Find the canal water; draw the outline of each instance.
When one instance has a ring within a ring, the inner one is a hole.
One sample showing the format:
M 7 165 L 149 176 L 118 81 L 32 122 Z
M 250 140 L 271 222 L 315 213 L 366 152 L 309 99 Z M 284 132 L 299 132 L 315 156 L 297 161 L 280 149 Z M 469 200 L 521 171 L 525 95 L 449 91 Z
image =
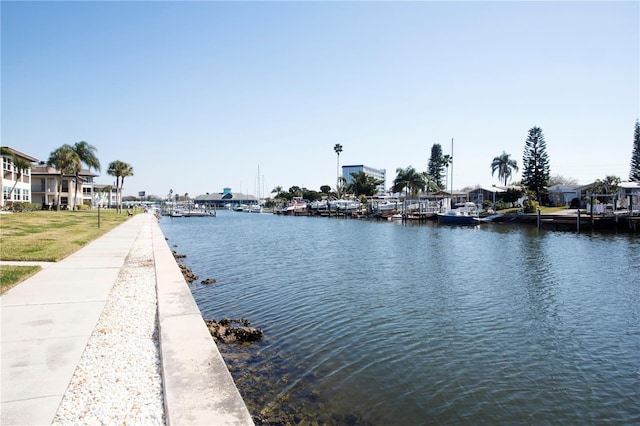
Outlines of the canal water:
M 215 278 L 214 285 L 189 285 L 205 319 L 245 318 L 265 333 L 263 341 L 246 346 L 218 345 L 257 424 L 323 424 L 402 425 L 457 424 L 640 424 L 640 240 L 639 235 L 557 232 L 522 225 L 486 224 L 475 227 L 449 227 L 433 223 L 418 225 L 329 218 L 292 217 L 222 211 L 214 218 L 161 218 L 160 225 L 172 249 L 187 256 L 183 261 L 200 279 Z

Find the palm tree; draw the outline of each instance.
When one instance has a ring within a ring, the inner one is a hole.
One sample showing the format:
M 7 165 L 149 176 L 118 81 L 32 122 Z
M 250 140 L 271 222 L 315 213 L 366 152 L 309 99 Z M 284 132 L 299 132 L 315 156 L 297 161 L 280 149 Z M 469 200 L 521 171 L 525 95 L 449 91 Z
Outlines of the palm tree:
M 118 201 L 117 202 L 117 208 L 120 213 L 122 210 L 122 191 L 125 177 L 132 176 L 134 175 L 132 166 L 124 162 L 117 160 L 110 163 L 106 174 L 116 177 L 116 188 Z
M 352 183 L 348 185 L 347 190 L 353 192 L 357 196 L 359 195 L 372 196 L 376 193 L 377 187 L 383 183 L 383 181 L 372 176 L 368 175 L 363 171 L 355 173 L 351 173 L 352 179 Z
M 119 160 L 115 160 L 110 163 L 107 170 L 108 175 L 116 177 L 115 187 L 116 189 L 116 209 L 119 210 L 118 205 L 119 207 L 119 197 L 120 179 L 122 171 L 123 166 L 123 162 Z
M 96 155 L 97 150 L 96 147 L 84 141 L 81 141 L 76 143 L 71 147 L 78 157 L 80 164 L 84 163 L 89 170 L 94 169 L 100 172 L 100 162 Z M 77 168 L 75 175 L 75 192 L 73 205 L 73 209 L 75 210 L 77 194 L 79 185 L 79 179 L 80 168 Z
M 442 162 L 445 168 L 445 188 L 449 187 L 448 186 L 449 176 L 449 168 L 451 164 L 452 166 L 453 159 L 452 155 L 447 154 L 442 157 Z M 450 188 L 451 194 L 454 188 Z M 452 171 L 453 173 L 453 168 Z
M 120 211 L 122 211 L 122 191 L 125 177 L 134 176 L 134 173 L 133 168 L 130 164 L 126 163 L 123 163 L 123 169 L 121 174 L 120 191 L 121 196 L 120 197 Z
M 492 177 L 497 170 L 500 181 L 504 181 L 504 185 L 506 186 L 508 181 L 511 177 L 513 171 L 519 171 L 516 160 L 511 159 L 509 153 L 508 155 L 504 150 L 503 153 L 492 160 L 491 167 L 492 168 Z
M 343 148 L 341 144 L 335 144 L 334 149 L 337 155 L 337 180 L 336 191 L 339 199 L 339 174 L 340 176 L 339 169 L 339 158 L 340 154 L 343 150 Z
M 433 191 L 437 192 L 441 190 L 441 189 L 435 181 L 431 179 L 431 175 L 427 172 L 422 172 L 422 175 L 425 182 L 425 188 L 428 192 Z
M 283 187 L 281 186 L 275 186 L 271 192 L 276 194 L 276 198 L 279 198 L 281 193 L 282 193 L 283 189 Z
M 396 169 L 397 175 L 393 183 L 392 192 L 401 192 L 406 189 L 407 196 L 409 195 L 413 196 L 417 195 L 419 191 L 424 191 L 427 184 L 423 174 L 418 172 L 411 166 L 410 166 L 405 169 L 399 168 Z
M 60 209 L 63 176 L 65 173 L 74 175 L 81 166 L 78 156 L 70 145 L 65 144 L 50 153 L 50 155 L 47 164 L 55 168 L 59 173 L 57 196 L 56 210 Z

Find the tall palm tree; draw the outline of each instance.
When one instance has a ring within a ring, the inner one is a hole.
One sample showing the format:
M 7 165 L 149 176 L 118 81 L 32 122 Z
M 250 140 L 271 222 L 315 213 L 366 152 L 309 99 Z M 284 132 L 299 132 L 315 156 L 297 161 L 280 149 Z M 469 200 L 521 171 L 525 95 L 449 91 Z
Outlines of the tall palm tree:
M 108 175 L 116 177 L 115 187 L 116 191 L 116 209 L 119 210 L 118 205 L 119 207 L 119 197 L 120 179 L 124 162 L 117 160 L 110 162 L 107 171 Z
M 449 168 L 452 164 L 453 163 L 453 159 L 452 155 L 447 154 L 442 157 L 442 164 L 444 165 L 445 171 L 445 190 L 448 186 L 449 178 Z M 453 189 L 454 188 L 449 188 L 452 193 Z M 453 168 L 452 171 L 453 173 Z
M 425 182 L 425 190 L 429 192 L 432 191 L 436 192 L 441 190 L 442 188 L 439 187 L 437 183 L 433 180 L 432 181 L 431 175 L 427 172 L 422 172 L 422 175 Z
M 497 170 L 500 181 L 504 181 L 504 185 L 506 186 L 508 181 L 511 177 L 513 171 L 519 171 L 516 160 L 511 159 L 509 154 L 504 151 L 503 150 L 502 154 L 494 158 L 491 163 L 492 177 Z
M 51 152 L 47 164 L 50 166 L 55 168 L 59 173 L 59 178 L 57 184 L 57 195 L 56 210 L 60 209 L 62 186 L 64 173 L 75 175 L 80 168 L 81 165 L 78 156 L 70 145 L 65 144 Z
M 392 188 L 392 192 L 401 192 L 405 189 L 407 196 L 416 196 L 419 191 L 424 191 L 427 184 L 423 174 L 418 172 L 411 166 L 410 166 L 405 169 L 399 168 L 396 169 L 397 176 L 394 180 Z
M 340 192 L 339 189 L 340 183 L 339 179 L 340 175 L 339 170 L 339 158 L 340 154 L 343 150 L 343 148 L 341 144 L 335 144 L 334 147 L 334 151 L 336 152 L 337 156 L 337 178 L 336 191 L 339 199 Z
M 106 174 L 116 177 L 117 205 L 118 212 L 122 212 L 122 191 L 125 177 L 132 176 L 134 175 L 133 171 L 133 167 L 127 163 L 123 162 L 119 160 L 115 160 L 110 163 Z
M 74 144 L 72 148 L 78 157 L 80 164 L 84 163 L 89 170 L 94 169 L 100 172 L 100 162 L 96 155 L 97 151 L 96 147 L 84 141 L 81 141 Z M 77 203 L 77 194 L 80 180 L 79 176 L 80 170 L 78 167 L 75 174 L 75 190 L 73 206 L 74 211 Z
M 275 186 L 271 192 L 272 194 L 275 193 L 276 195 L 276 202 L 279 202 L 280 200 L 280 196 L 283 190 L 283 187 L 281 186 Z
M 133 168 L 130 164 L 126 163 L 123 163 L 123 167 L 121 175 L 120 188 L 120 211 L 122 211 L 122 191 L 124 183 L 125 177 L 134 176 L 134 172 Z

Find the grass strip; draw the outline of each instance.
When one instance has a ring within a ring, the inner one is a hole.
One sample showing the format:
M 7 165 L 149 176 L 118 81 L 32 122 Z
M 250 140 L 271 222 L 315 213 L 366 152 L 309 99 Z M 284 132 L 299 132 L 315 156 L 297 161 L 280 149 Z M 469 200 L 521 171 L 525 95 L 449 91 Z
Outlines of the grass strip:
M 21 282 L 41 270 L 41 266 L 24 266 L 4 265 L 0 265 L 0 294 L 4 293 L 18 283 Z

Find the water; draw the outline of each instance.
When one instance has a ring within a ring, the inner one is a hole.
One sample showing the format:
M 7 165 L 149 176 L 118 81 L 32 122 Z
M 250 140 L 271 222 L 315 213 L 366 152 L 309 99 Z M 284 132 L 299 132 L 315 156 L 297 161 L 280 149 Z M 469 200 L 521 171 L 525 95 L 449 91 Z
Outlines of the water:
M 216 278 L 216 285 L 191 284 L 191 289 L 205 319 L 246 318 L 266 333 L 263 341 L 248 346 L 218 345 L 256 422 L 272 424 L 561 424 L 640 424 L 640 239 L 637 235 L 572 233 L 538 230 L 532 227 L 491 224 L 474 227 L 448 227 L 435 224 L 418 225 L 325 218 L 287 217 L 221 211 L 216 218 L 162 218 L 160 225 L 173 250 L 188 256 L 183 262 L 202 278 Z

